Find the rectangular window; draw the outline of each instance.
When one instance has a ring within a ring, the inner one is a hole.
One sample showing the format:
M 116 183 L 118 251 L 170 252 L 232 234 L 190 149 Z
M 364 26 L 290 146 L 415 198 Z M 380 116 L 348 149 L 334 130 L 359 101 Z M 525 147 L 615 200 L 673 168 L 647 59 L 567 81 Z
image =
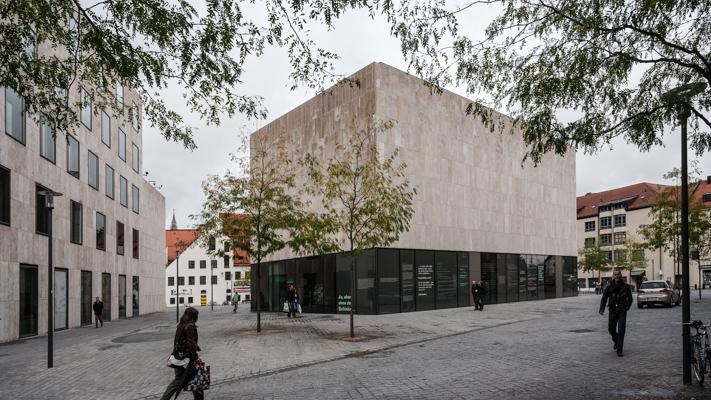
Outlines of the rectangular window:
M 235 280 L 241 280 L 242 277 L 241 272 L 242 271 L 235 271 L 234 274 Z M 247 274 L 245 279 L 249 279 Z
M 80 146 L 78 140 L 68 134 L 66 135 L 67 143 L 67 169 L 68 173 L 78 179 L 79 179 L 80 175 Z
M 591 247 L 595 245 L 595 238 L 593 237 L 588 237 L 590 238 L 585 238 L 585 247 Z
M 175 298 L 173 297 L 174 298 L 170 298 L 170 304 L 173 305 L 175 304 Z
M 121 110 L 124 106 L 124 90 L 123 85 L 119 82 L 117 80 L 115 89 L 116 95 L 116 104 Z
M 193 260 L 189 260 L 188 263 L 188 268 L 191 269 L 195 269 L 195 261 Z
M 138 214 L 140 210 L 140 196 L 139 189 L 134 185 L 132 185 L 132 211 Z
M 10 171 L 0 166 L 0 224 L 10 225 L 11 219 L 11 210 L 10 205 L 11 201 L 10 184 Z
M 200 275 L 199 280 L 200 285 L 206 285 L 206 276 L 201 276 Z
M 595 231 L 595 221 L 588 221 L 586 222 L 585 223 L 585 232 Z
M 201 269 L 205 269 L 206 267 L 206 260 L 200 260 L 200 267 Z
M 53 163 L 56 163 L 56 142 L 54 134 L 54 130 L 52 126 L 46 118 L 42 117 L 41 121 L 40 134 L 40 153 L 42 157 Z
M 225 255 L 224 257 L 223 255 L 223 263 L 224 268 L 229 268 L 230 261 L 230 257 L 229 255 Z
M 71 200 L 70 219 L 70 242 L 77 244 L 82 244 L 83 238 L 82 220 L 83 220 L 82 204 Z
M 230 271 L 227 271 L 223 274 L 225 274 L 225 280 L 232 280 L 231 273 Z
M 138 260 L 139 256 L 139 231 L 133 228 L 132 233 L 132 238 L 133 254 L 133 258 Z
M 117 233 L 116 231 L 117 246 L 116 250 L 118 255 L 124 255 L 125 249 L 125 229 L 124 224 L 118 221 L 117 220 L 116 225 Z
M 105 193 L 108 198 L 114 199 L 114 169 L 107 164 L 105 166 Z
M 614 244 L 624 244 L 626 240 L 626 232 L 615 232 L 614 235 Z
M 100 250 L 105 250 L 106 228 L 106 218 L 104 214 L 97 212 L 96 215 L 96 248 Z
M 123 131 L 120 127 L 118 131 L 119 135 L 119 144 L 118 153 L 121 160 L 126 161 L 126 136 L 124 131 Z
M 175 281 L 174 277 L 168 277 L 168 286 L 173 286 L 175 285 Z
M 138 146 L 134 143 L 132 143 L 132 168 L 135 172 L 139 172 L 139 167 L 140 155 Z
M 179 299 L 179 303 L 182 304 L 184 303 L 184 297 L 180 297 Z M 179 280 L 184 278 L 180 277 Z
M 125 207 L 127 207 L 128 203 L 127 196 L 127 183 L 128 185 L 127 179 L 122 176 L 120 176 L 120 204 Z
M 48 235 L 47 212 L 45 201 L 45 196 L 38 193 L 41 191 L 48 189 L 44 187 L 36 184 L 36 233 Z
M 607 216 L 608 217 L 601 217 L 600 220 L 600 229 L 607 229 L 611 227 L 611 217 Z
M 25 124 L 24 101 L 20 95 L 12 89 L 5 87 L 5 133 L 25 145 Z
M 111 148 L 111 121 L 109 115 L 104 111 L 102 111 L 102 133 L 101 140 L 107 147 Z
M 214 285 L 218 283 L 217 280 L 217 276 L 212 276 L 211 279 L 211 283 Z
M 702 196 L 702 203 L 711 202 L 711 193 L 704 193 Z
M 131 122 L 133 127 L 137 132 L 139 129 L 139 112 L 138 107 L 135 102 L 132 102 L 131 113 Z
M 211 268 L 217 268 L 218 264 L 217 260 L 210 260 Z
M 189 278 L 188 276 L 188 285 L 195 285 L 195 278 L 194 276 L 190 276 Z
M 81 112 L 80 118 L 82 123 L 90 130 L 92 129 L 92 101 L 88 92 L 84 88 L 80 88 Z
M 612 235 L 610 234 L 603 234 L 601 235 L 600 236 L 600 244 L 604 246 L 607 245 L 611 245 L 612 243 Z
M 181 276 L 179 276 L 178 279 L 178 283 L 180 286 L 184 286 L 185 284 L 185 277 Z
M 614 226 L 617 227 L 622 227 L 626 226 L 626 215 L 622 214 L 624 215 L 615 215 L 614 218 Z
M 88 184 L 93 188 L 99 191 L 99 163 L 98 156 L 92 152 L 88 150 Z

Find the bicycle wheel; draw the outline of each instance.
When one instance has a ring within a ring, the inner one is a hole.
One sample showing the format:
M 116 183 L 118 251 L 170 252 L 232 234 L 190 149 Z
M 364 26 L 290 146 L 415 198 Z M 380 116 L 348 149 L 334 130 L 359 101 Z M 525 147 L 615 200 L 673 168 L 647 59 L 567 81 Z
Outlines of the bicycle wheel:
M 697 340 L 693 340 L 692 357 L 692 369 L 695 377 L 697 381 L 700 385 L 703 385 L 704 380 L 706 372 L 706 365 L 704 353 L 704 349 L 702 348 L 701 343 Z

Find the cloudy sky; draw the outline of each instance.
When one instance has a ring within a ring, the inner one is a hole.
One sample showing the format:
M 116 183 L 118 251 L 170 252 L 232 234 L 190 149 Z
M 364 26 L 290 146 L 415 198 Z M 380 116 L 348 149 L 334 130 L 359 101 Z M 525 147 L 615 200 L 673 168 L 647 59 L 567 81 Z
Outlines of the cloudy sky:
M 241 93 L 262 96 L 269 113 L 267 120 L 250 121 L 240 116 L 223 120 L 221 126 L 206 126 L 199 117 L 188 112 L 185 108 L 179 91 L 166 90 L 163 95 L 171 106 L 182 113 L 188 124 L 196 128 L 195 140 L 199 148 L 192 152 L 175 143 L 167 143 L 155 128 L 144 126 L 144 166 L 150 180 L 155 181 L 166 200 L 166 227 L 169 226 L 173 208 L 180 228 L 191 227 L 190 215 L 199 212 L 202 202 L 201 182 L 210 174 L 220 174 L 233 167 L 228 155 L 240 146 L 240 134 L 255 130 L 314 96 L 314 90 L 289 90 L 291 83 L 288 78 L 290 67 L 284 50 L 270 48 L 261 58 L 249 60 L 246 66 L 247 72 L 244 77 L 244 83 L 239 89 Z M 645 181 L 663 183 L 662 174 L 680 164 L 679 132 L 674 132 L 664 137 L 665 147 L 658 147 L 644 153 L 621 141 L 613 142 L 612 148 L 607 148 L 594 155 L 577 154 L 577 191 L 578 195 Z M 372 21 L 364 13 L 351 13 L 341 20 L 336 30 L 329 32 L 318 27 L 312 27 L 312 36 L 320 46 L 338 53 L 341 58 L 335 65 L 337 73 L 350 74 L 373 62 L 382 62 L 406 71 L 407 66 L 400 52 L 398 41 L 390 37 L 387 24 L 380 20 Z M 479 36 L 496 10 L 489 8 L 472 10 L 473 14 L 465 28 L 471 36 Z M 700 160 L 704 175 L 711 175 L 711 154 L 706 154 Z M 461 89 L 449 88 L 457 93 L 466 95 Z

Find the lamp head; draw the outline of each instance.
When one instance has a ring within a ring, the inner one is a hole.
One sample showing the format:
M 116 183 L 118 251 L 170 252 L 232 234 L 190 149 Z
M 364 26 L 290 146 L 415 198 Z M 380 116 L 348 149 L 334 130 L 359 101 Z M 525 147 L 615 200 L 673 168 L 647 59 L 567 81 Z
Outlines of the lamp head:
M 46 189 L 48 190 L 42 190 L 37 193 L 45 197 L 45 204 L 46 208 L 51 209 L 55 208 L 54 207 L 54 197 L 59 197 L 63 195 L 62 193 L 51 191 L 53 190 Z

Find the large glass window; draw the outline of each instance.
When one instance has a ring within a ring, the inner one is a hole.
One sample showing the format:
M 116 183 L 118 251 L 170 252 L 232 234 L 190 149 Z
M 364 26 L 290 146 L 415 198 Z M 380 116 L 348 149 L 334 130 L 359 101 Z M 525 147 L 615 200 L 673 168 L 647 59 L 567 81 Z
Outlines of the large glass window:
M 125 207 L 129 206 L 128 205 L 128 198 L 127 200 L 128 192 L 128 183 L 126 178 L 122 176 L 120 176 L 120 204 Z
M 140 210 L 140 193 L 138 188 L 134 185 L 132 185 L 132 211 L 138 214 Z
M 100 250 L 105 250 L 106 238 L 106 218 L 104 214 L 97 212 L 96 215 L 96 248 Z
M 435 286 L 434 263 L 434 251 L 417 250 L 415 253 L 416 299 L 416 307 L 417 311 L 426 310 L 431 310 L 435 308 Z
M 105 166 L 105 193 L 108 198 L 114 199 L 114 186 L 115 188 L 114 181 L 114 171 L 112 167 L 107 164 Z
M 103 143 L 110 148 L 111 146 L 111 121 L 109 115 L 104 111 L 102 114 L 102 134 L 101 138 Z
M 614 218 L 614 226 L 617 227 L 622 227 L 626 226 L 626 215 L 622 214 L 624 215 L 615 215 Z
M 600 217 L 600 229 L 608 229 L 610 228 L 612 224 L 611 217 L 609 216 L 605 217 Z
M 139 168 L 140 154 L 138 146 L 134 143 L 132 143 L 132 168 L 135 172 L 139 172 Z
M 139 237 L 139 231 L 135 229 L 132 229 L 132 238 L 133 258 L 138 260 L 139 256 L 139 250 L 140 246 Z
M 457 269 L 456 252 L 437 251 L 435 254 L 436 291 L 436 308 L 452 308 L 457 306 Z
M 615 232 L 614 235 L 614 244 L 624 244 L 626 240 L 626 232 Z
M 5 89 L 5 133 L 12 137 L 21 143 L 25 145 L 25 123 L 24 102 L 22 97 L 12 89 L 7 87 Z
M 10 171 L 0 166 L 0 224 L 10 225 L 11 219 L 11 198 Z
M 499 253 L 497 255 L 497 303 L 503 303 L 507 302 L 507 286 L 506 282 L 507 268 L 507 254 Z
M 82 244 L 83 238 L 83 234 L 82 223 L 83 217 L 82 204 L 78 202 L 71 201 L 70 218 L 70 242 L 77 244 Z
M 92 129 L 92 101 L 88 92 L 83 88 L 80 89 L 81 109 L 81 114 L 80 118 L 82 123 L 90 130 Z
M 494 304 L 497 300 L 497 258 L 495 253 L 481 253 L 481 279 L 484 283 L 486 294 L 485 304 Z
M 576 257 L 569 256 L 565 256 L 563 259 L 563 296 L 573 296 L 577 294 L 577 278 Z
M 40 153 L 42 157 L 53 163 L 56 163 L 56 142 L 54 134 L 54 130 L 52 126 L 44 116 L 41 121 L 40 134 Z
M 415 279 L 414 272 L 415 254 L 414 250 L 400 250 L 400 257 L 401 279 L 401 311 L 404 312 L 415 311 Z
M 117 244 L 116 250 L 117 254 L 122 255 L 124 255 L 125 247 L 125 227 L 123 223 L 118 221 L 116 223 L 116 239 L 117 241 L 116 246 Z
M 506 265 L 507 297 L 507 302 L 515 302 L 519 301 L 518 284 L 519 278 L 518 273 L 519 257 L 521 256 L 514 254 L 506 254 Z
M 377 270 L 378 274 L 378 312 L 381 314 L 400 312 L 400 283 L 399 252 L 397 249 L 379 249 L 377 258 L 378 266 Z
M 48 189 L 40 185 L 36 185 L 36 194 L 35 199 L 36 205 L 36 232 L 38 233 L 47 235 L 49 231 L 47 216 L 47 211 L 45 203 L 45 196 L 38 193 Z
M 99 163 L 98 156 L 92 152 L 88 150 L 88 184 L 93 188 L 99 191 Z
M 595 231 L 595 221 L 586 221 L 585 224 L 585 232 L 594 231 Z
M 603 234 L 601 235 L 600 236 L 600 244 L 604 246 L 607 245 L 611 245 L 612 243 L 612 235 L 610 234 Z
M 68 173 L 78 179 L 79 179 L 80 175 L 80 146 L 78 140 L 68 134 L 66 135 L 67 141 L 67 169 Z
M 118 132 L 119 144 L 118 153 L 121 160 L 126 161 L 126 136 L 124 131 L 120 128 L 119 127 Z
M 469 254 L 465 252 L 460 252 L 457 257 L 458 265 L 458 306 L 469 306 L 470 304 L 469 298 L 470 298 Z
M 336 255 L 336 277 L 335 281 L 336 285 L 336 309 L 338 314 L 349 314 L 351 309 L 351 270 L 350 257 L 345 253 L 340 253 Z M 275 275 L 278 269 L 277 266 L 284 263 L 275 263 Z M 286 281 L 282 284 L 285 285 Z

